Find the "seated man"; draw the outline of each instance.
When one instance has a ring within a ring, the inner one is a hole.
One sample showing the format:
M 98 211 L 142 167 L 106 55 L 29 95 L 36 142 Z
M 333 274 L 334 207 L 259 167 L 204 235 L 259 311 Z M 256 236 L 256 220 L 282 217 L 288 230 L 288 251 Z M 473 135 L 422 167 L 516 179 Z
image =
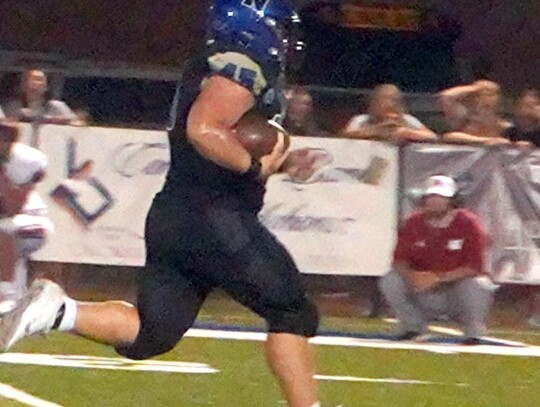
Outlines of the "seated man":
M 429 320 L 442 315 L 456 316 L 463 325 L 465 336 L 464 344 L 477 344 L 485 328 L 485 323 L 492 300 L 493 285 L 484 270 L 484 257 L 486 245 L 486 234 L 477 217 L 467 209 L 458 209 L 455 204 L 457 188 L 453 179 L 445 176 L 433 176 L 428 179 L 426 188 L 424 192 L 422 209 L 414 213 L 406 219 L 399 232 L 392 270 L 380 280 L 380 288 L 386 300 L 399 320 L 398 340 L 414 339 L 424 333 Z
M 319 127 L 315 116 L 313 99 L 308 90 L 297 86 L 290 88 L 285 94 L 288 104 L 284 122 L 284 126 L 290 134 L 297 136 L 322 137 L 329 137 L 331 135 Z
M 27 278 L 26 259 L 29 254 L 40 247 L 52 225 L 45 216 L 46 206 L 35 190 L 35 186 L 44 176 L 46 165 L 46 159 L 43 153 L 16 141 L 20 132 L 15 125 L 0 122 L 0 314 L 9 311 L 23 294 L 26 288 Z

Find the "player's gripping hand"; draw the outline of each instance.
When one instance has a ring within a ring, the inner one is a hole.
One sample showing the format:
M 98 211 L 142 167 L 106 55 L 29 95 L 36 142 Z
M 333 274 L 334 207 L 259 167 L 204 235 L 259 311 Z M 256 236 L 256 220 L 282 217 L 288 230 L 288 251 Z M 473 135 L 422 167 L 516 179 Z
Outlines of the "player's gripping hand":
M 265 181 L 273 174 L 277 172 L 286 159 L 288 155 L 288 151 L 290 144 L 290 137 L 285 130 L 280 130 L 277 134 L 278 138 L 276 143 L 271 153 L 260 158 L 261 168 L 261 178 Z

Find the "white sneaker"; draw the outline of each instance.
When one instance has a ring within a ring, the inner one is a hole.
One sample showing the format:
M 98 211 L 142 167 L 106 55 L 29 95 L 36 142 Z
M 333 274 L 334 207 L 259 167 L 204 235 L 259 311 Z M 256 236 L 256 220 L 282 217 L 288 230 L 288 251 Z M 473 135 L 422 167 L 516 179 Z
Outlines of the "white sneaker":
M 59 310 L 66 299 L 66 295 L 63 289 L 55 283 L 51 281 L 43 279 L 39 279 L 34 281 L 27 292 L 12 311 L 0 320 L 0 351 L 6 351 L 22 338 L 34 335 L 40 333 L 46 333 L 50 331 L 54 324 Z

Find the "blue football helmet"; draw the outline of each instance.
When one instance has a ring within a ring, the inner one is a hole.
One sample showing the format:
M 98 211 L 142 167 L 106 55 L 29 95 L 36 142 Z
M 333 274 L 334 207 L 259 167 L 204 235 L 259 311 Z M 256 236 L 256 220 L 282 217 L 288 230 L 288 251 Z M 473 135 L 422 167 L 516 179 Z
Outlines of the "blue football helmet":
M 213 0 L 208 25 L 207 44 L 218 49 L 225 49 L 238 50 L 245 53 L 256 61 L 267 74 L 274 75 L 284 72 L 287 64 L 287 54 L 291 51 L 297 51 L 302 49 L 304 45 L 302 41 L 294 41 L 290 38 L 295 26 L 299 26 L 300 20 L 298 15 L 290 6 L 286 0 Z

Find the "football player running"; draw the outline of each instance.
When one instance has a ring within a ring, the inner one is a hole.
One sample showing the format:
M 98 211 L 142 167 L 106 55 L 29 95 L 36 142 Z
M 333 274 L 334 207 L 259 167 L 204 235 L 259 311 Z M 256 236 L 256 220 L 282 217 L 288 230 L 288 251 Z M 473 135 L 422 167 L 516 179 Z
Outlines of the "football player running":
M 30 254 L 41 247 L 52 228 L 52 224 L 46 216 L 46 206 L 35 190 L 36 185 L 43 179 L 47 165 L 46 156 L 41 152 L 22 143 L 18 142 L 19 134 L 18 125 L 4 122 L 0 126 L 0 315 L 4 315 L 14 307 L 16 303 L 25 293 L 27 284 L 27 259 Z
M 287 37 L 291 25 L 298 22 L 298 17 L 284 0 L 251 1 L 247 0 L 214 0 L 209 15 L 206 53 L 203 58 L 196 57 L 186 65 L 179 90 L 174 128 L 169 131 L 171 165 L 162 191 L 155 197 L 146 221 L 145 240 L 147 252 L 146 265 L 140 273 L 136 307 L 123 302 L 81 303 L 67 297 L 59 286 L 49 280 L 36 280 L 27 294 L 15 309 L 0 322 L 0 348 L 5 350 L 25 336 L 54 329 L 70 332 L 114 346 L 120 354 L 133 359 L 145 359 L 170 351 L 192 325 L 204 300 L 213 289 L 219 288 L 266 320 L 268 335 L 265 348 L 269 365 L 291 407 L 320 407 L 314 377 L 314 367 L 307 339 L 315 335 L 318 324 L 318 311 L 306 296 L 296 265 L 287 251 L 259 221 L 257 215 L 262 206 L 266 179 L 278 169 L 287 154 L 283 142 L 278 142 L 271 153 L 257 160 L 235 139 L 233 128 L 246 111 L 253 109 L 273 119 L 282 111 L 280 94 L 291 40 Z

